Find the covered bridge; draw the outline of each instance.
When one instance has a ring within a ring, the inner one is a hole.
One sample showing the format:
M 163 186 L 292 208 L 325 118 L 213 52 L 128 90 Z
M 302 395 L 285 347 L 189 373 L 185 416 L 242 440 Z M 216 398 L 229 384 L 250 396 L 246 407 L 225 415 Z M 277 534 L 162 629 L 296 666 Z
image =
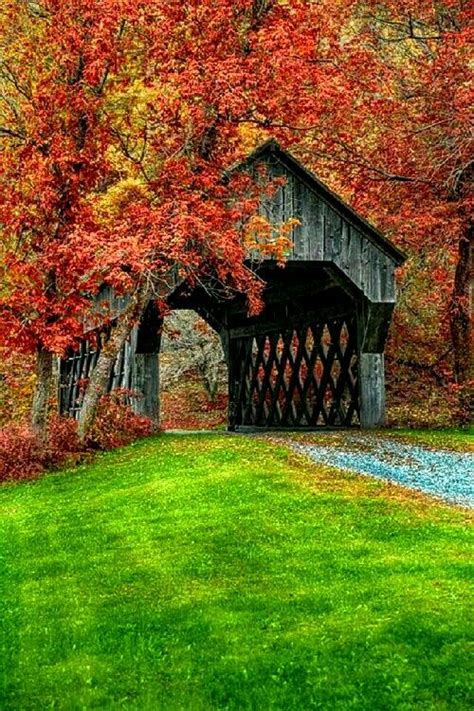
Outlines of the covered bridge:
M 260 211 L 272 224 L 279 225 L 293 218 L 297 220 L 292 236 L 293 244 L 283 269 L 270 259 L 261 261 L 256 268 L 267 284 L 263 294 L 265 307 L 258 316 L 248 317 L 244 296 L 222 301 L 202 288 L 190 289 L 184 282 L 169 297 L 170 308 L 194 309 L 220 334 L 227 360 L 229 381 L 229 429 L 264 428 L 312 429 L 322 427 L 379 426 L 384 422 L 384 347 L 395 302 L 395 268 L 404 262 L 403 254 L 272 139 L 262 145 L 245 162 L 249 168 L 264 163 L 270 178 L 284 178 L 272 197 L 261 198 Z M 136 328 L 117 361 L 108 386 L 131 388 L 143 395 L 134 403 L 137 410 L 156 419 L 158 412 L 159 351 L 161 322 L 151 302 L 140 325 Z M 98 354 L 85 341 L 80 350 L 61 364 L 60 409 L 73 415 L 79 406 L 79 382 L 90 374 Z

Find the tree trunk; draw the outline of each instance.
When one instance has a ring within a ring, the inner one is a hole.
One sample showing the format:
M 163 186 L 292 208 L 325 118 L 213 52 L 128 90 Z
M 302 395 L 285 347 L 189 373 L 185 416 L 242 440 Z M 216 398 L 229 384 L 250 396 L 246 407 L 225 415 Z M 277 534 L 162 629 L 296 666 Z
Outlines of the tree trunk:
M 49 351 L 40 346 L 37 350 L 36 361 L 36 381 L 32 405 L 31 425 L 39 440 L 43 442 L 47 439 L 47 428 L 49 400 L 51 388 L 53 364 L 53 354 Z
M 450 323 L 451 339 L 453 348 L 455 381 L 460 387 L 460 422 L 469 421 L 471 415 L 473 394 L 472 383 L 473 373 L 472 350 L 472 326 L 470 296 L 469 292 L 471 275 L 471 244 L 473 236 L 473 226 L 468 229 L 466 236 L 459 243 L 458 261 L 456 267 L 454 283 L 450 307 Z
M 142 315 L 151 297 L 151 292 L 148 286 L 143 286 L 132 296 L 126 310 L 118 316 L 117 323 L 112 329 L 112 333 L 101 349 L 98 359 L 91 376 L 81 407 L 78 423 L 78 434 L 81 442 L 86 441 L 96 417 L 100 399 L 106 392 L 110 376 L 115 361 L 120 351 L 136 322 Z
M 460 240 L 454 283 L 450 307 L 450 320 L 451 338 L 453 347 L 455 379 L 457 383 L 461 385 L 467 383 L 470 379 L 472 366 L 471 353 L 471 319 L 469 297 L 469 290 L 471 274 L 471 256 L 470 252 L 473 229 L 471 226 L 464 238 Z

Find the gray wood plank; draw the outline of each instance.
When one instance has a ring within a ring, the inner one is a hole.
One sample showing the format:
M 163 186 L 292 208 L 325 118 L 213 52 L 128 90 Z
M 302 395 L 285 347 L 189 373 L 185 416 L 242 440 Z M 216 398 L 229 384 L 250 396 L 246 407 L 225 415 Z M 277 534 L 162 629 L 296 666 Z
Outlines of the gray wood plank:
M 383 426 L 385 418 L 384 353 L 361 353 L 359 357 L 359 374 L 360 402 L 361 412 L 360 419 L 362 428 L 374 428 Z
M 341 218 L 333 209 L 326 205 L 325 239 L 325 259 L 339 265 L 339 263 L 342 247 L 342 222 Z
M 349 262 L 349 266 L 348 273 L 353 282 L 360 288 L 362 283 L 361 277 L 362 261 L 361 263 L 362 251 L 362 239 L 360 233 L 356 229 L 351 226 L 350 229 L 350 239 Z
M 135 354 L 134 361 L 132 389 L 138 393 L 139 397 L 133 399 L 132 406 L 135 412 L 150 418 L 156 427 L 159 422 L 159 354 Z

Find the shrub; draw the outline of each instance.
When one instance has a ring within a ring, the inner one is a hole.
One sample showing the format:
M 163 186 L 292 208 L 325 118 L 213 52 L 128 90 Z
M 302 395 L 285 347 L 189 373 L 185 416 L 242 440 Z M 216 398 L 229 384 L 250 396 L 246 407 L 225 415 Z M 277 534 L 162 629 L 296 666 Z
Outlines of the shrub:
M 138 438 L 149 435 L 152 431 L 152 423 L 148 418 L 136 416 L 124 400 L 130 396 L 121 391 L 102 398 L 98 416 L 87 445 L 82 446 L 77 435 L 77 422 L 71 418 L 55 416 L 49 422 L 47 442 L 41 443 L 27 424 L 9 424 L 0 430 L 0 481 L 29 479 L 46 470 L 56 468 L 63 465 L 79 463 L 92 449 L 110 449 L 128 444 Z
M 10 424 L 0 430 L 0 482 L 11 479 L 18 480 L 31 478 L 43 471 L 69 463 L 76 463 L 85 455 L 85 449 L 81 447 L 77 435 L 77 425 L 74 420 L 62 417 L 53 417 L 50 422 L 47 442 L 41 443 L 27 424 Z
M 84 456 L 85 451 L 85 447 L 81 445 L 77 433 L 77 422 L 72 418 L 61 416 L 53 416 L 50 420 L 48 430 L 48 439 L 43 451 L 43 463 L 48 468 L 52 468 L 60 466 L 67 462 L 76 463 Z
M 18 480 L 30 478 L 40 472 L 44 469 L 44 454 L 41 449 L 41 447 L 32 431 L 25 425 L 16 425 L 12 424 L 0 430 L 0 481 L 4 481 L 10 479 L 14 479 Z
M 102 397 L 100 402 L 98 414 L 89 437 L 88 446 L 95 449 L 107 450 L 126 445 L 139 438 L 149 436 L 153 430 L 153 424 L 149 418 L 135 414 L 128 403 L 132 394 L 125 390 L 117 390 Z

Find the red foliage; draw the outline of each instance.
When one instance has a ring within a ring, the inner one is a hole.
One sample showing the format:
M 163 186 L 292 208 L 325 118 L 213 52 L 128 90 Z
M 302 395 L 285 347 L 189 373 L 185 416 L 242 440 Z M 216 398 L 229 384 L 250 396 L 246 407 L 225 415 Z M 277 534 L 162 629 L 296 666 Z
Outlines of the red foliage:
M 123 393 L 115 393 L 102 399 L 99 415 L 87 446 L 82 446 L 77 435 L 77 422 L 71 418 L 55 416 L 50 420 L 48 430 L 48 440 L 42 444 L 26 424 L 17 425 L 11 424 L 0 429 L 0 481 L 19 480 L 32 478 L 44 471 L 79 462 L 93 450 L 104 450 L 126 445 L 136 439 L 151 434 L 153 425 L 149 419 L 135 415 L 129 407 L 123 404 Z
M 59 466 L 68 461 L 77 461 L 83 454 L 84 448 L 80 443 L 77 434 L 77 424 L 72 418 L 55 416 L 49 421 L 48 438 L 44 453 L 44 465 L 48 468 Z
M 226 393 L 222 392 L 218 393 L 214 400 L 210 401 L 198 377 L 189 376 L 185 379 L 161 394 L 161 426 L 164 430 L 173 429 L 213 429 L 227 423 L 227 408 L 228 398 Z
M 127 394 L 123 391 L 115 391 L 101 398 L 98 414 L 89 437 L 88 444 L 90 448 L 107 450 L 126 445 L 138 438 L 149 436 L 153 430 L 152 422 L 148 418 L 136 415 L 126 403 Z
M 342 103 L 331 108 L 330 131 L 316 131 L 304 138 L 307 148 L 304 157 L 322 177 L 327 177 L 336 190 L 346 195 L 356 209 L 371 219 L 408 254 L 409 259 L 401 271 L 401 286 L 388 354 L 393 377 L 399 377 L 400 367 L 416 379 L 423 368 L 429 379 L 435 369 L 447 381 L 464 385 L 457 395 L 457 409 L 468 406 L 469 379 L 472 375 L 469 353 L 472 343 L 469 298 L 469 245 L 473 238 L 472 143 L 472 45 L 474 34 L 474 5 L 460 0 L 366 0 L 360 7 L 359 17 L 340 50 L 339 65 L 345 64 L 353 102 L 352 110 Z M 404 399 L 417 399 L 408 377 L 409 390 L 403 392 Z
M 326 109 L 323 100 L 347 95 L 333 78 L 334 66 L 326 59 L 320 36 L 323 26 L 328 37 L 339 26 L 324 22 L 327 14 L 302 0 L 287 4 L 228 0 L 193 2 L 117 0 L 39 0 L 34 11 L 22 0 L 11 0 L 0 11 L 0 38 L 3 49 L 0 77 L 5 97 L 0 123 L 0 220 L 6 243 L 0 270 L 7 286 L 0 298 L 0 338 L 18 350 L 33 352 L 39 346 L 59 353 L 81 336 L 91 297 L 105 281 L 119 292 L 131 293 L 150 272 L 161 285 L 174 282 L 168 275 L 179 265 L 179 277 L 210 277 L 247 294 L 250 308 L 258 309 L 261 284 L 244 264 L 241 223 L 254 212 L 256 200 L 249 178 L 237 173 L 222 181 L 223 171 L 248 152 L 244 133 L 275 124 L 315 122 Z M 252 145 L 262 137 L 254 134 Z
M 25 424 L 11 424 L 0 429 L 0 481 L 11 480 L 18 480 L 31 478 L 45 470 L 55 468 L 70 463 L 76 463 L 85 455 L 85 450 L 81 447 L 78 439 L 76 422 L 72 419 L 55 416 L 49 422 L 48 438 L 45 443 L 41 443 L 31 429 Z
M 4 481 L 10 479 L 14 479 L 18 480 L 30 478 L 44 470 L 43 458 L 41 448 L 35 436 L 29 428 L 25 425 L 11 425 L 0 430 L 0 481 Z

